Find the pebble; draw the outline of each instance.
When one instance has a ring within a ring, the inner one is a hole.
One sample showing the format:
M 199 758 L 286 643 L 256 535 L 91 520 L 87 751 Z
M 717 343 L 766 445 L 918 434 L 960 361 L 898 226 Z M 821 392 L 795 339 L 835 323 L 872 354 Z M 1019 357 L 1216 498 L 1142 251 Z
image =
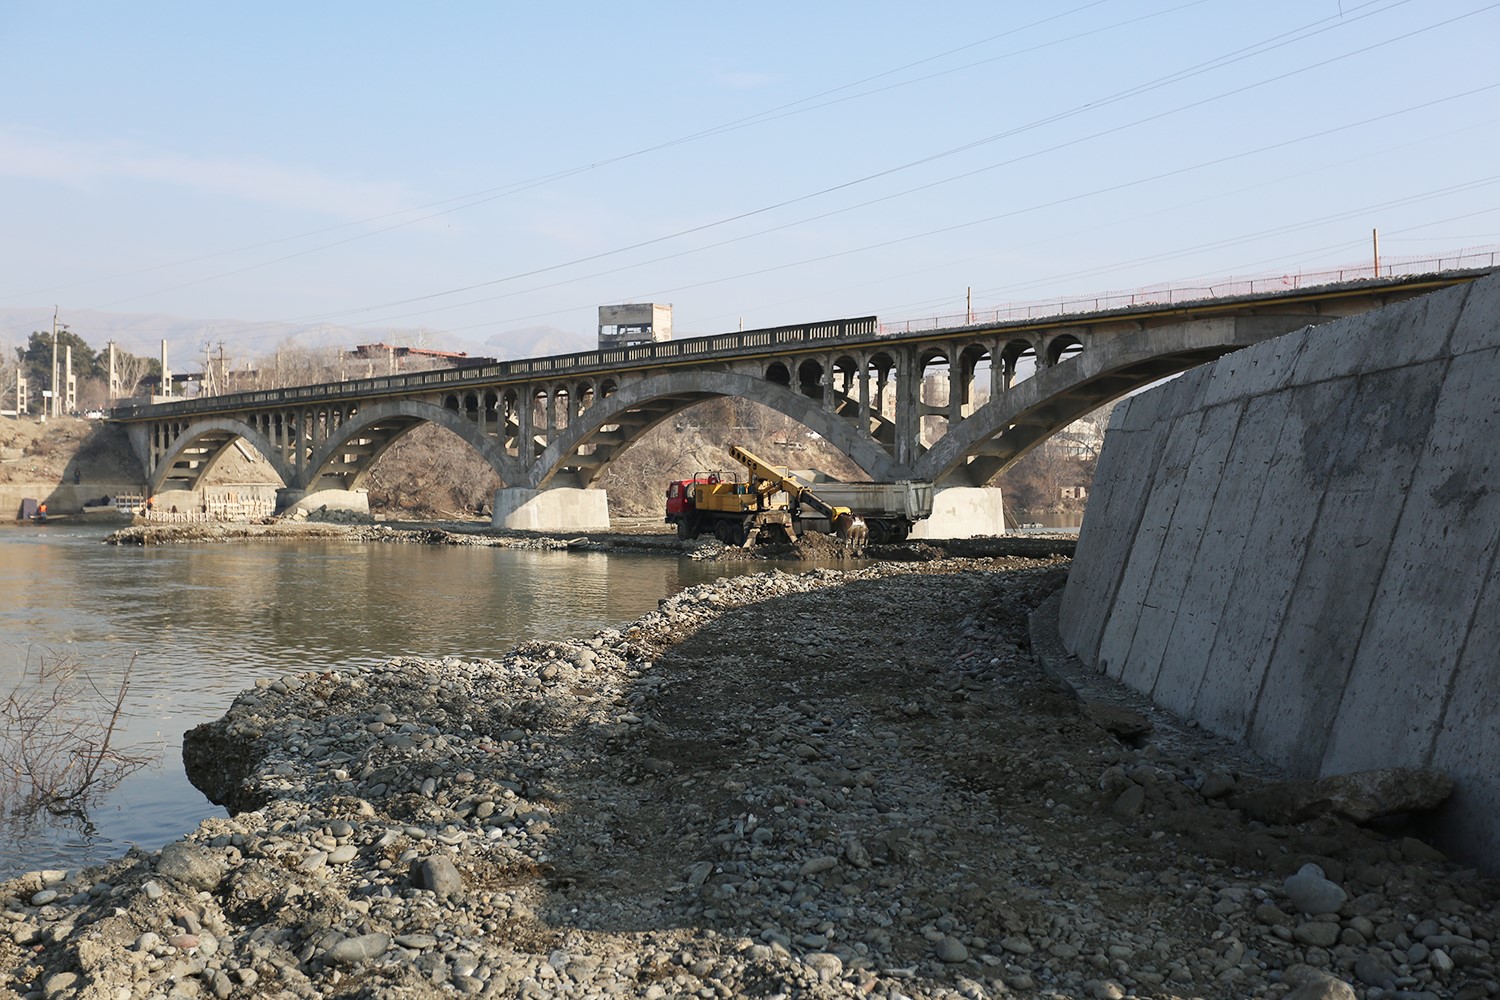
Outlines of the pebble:
M 814 971 L 821 982 L 828 983 L 840 977 L 843 972 L 843 961 L 838 955 L 826 952 L 813 952 L 803 957 L 804 964 Z
M 326 956 L 329 961 L 340 964 L 356 964 L 377 957 L 386 951 L 390 943 L 390 937 L 383 933 L 371 933 L 342 939 L 329 949 Z
M 1356 981 L 1368 999 L 1496 1000 L 1495 920 L 1482 881 L 1408 844 L 1318 823 L 1273 829 L 1250 825 L 1220 801 L 1256 781 L 1252 772 L 1177 745 L 1164 712 L 1135 746 L 1101 731 L 1032 666 L 1019 593 L 1056 568 L 953 573 L 938 561 L 875 565 L 847 589 L 836 571 L 739 577 L 678 592 L 637 623 L 583 640 L 528 642 L 497 660 L 401 658 L 357 671 L 308 671 L 239 699 L 217 731 L 220 760 L 250 748 L 265 755 L 240 791 L 253 795 L 155 859 L 0 886 L 0 928 L 36 965 L 36 984 L 70 972 L 101 997 L 234 1000 L 235 996 L 486 995 L 562 1000 L 622 996 L 716 1000 L 750 994 L 816 1000 L 923 998 L 1186 996 L 1348 998 L 1327 972 Z M 874 609 L 942 607 L 941 622 L 916 610 L 884 618 Z M 702 645 L 666 652 L 665 637 L 700 636 Z M 31 910 L 40 889 L 58 893 Z
M 1296 873 L 1285 880 L 1283 888 L 1288 898 L 1301 912 L 1311 914 L 1337 913 L 1347 899 L 1346 891 L 1325 876 L 1323 869 L 1310 863 L 1305 865 Z
M 1035 950 L 1035 946 L 1026 938 L 1018 936 L 1009 936 L 1001 940 L 1001 947 L 1007 952 L 1018 955 L 1031 955 Z
M 829 855 L 824 855 L 807 860 L 800 868 L 799 875 L 809 876 L 823 873 L 837 867 L 839 858 Z

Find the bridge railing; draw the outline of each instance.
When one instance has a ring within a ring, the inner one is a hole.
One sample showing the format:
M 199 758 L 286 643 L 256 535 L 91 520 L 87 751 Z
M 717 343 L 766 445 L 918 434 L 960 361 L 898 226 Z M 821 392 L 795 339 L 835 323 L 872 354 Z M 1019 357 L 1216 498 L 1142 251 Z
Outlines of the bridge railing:
M 444 385 L 462 386 L 562 372 L 575 374 L 719 354 L 740 354 L 762 349 L 876 335 L 878 328 L 877 317 L 867 316 L 653 343 L 606 350 L 500 362 L 488 365 L 433 370 L 424 372 L 185 399 L 166 403 L 121 405 L 111 412 L 116 419 L 182 415 L 242 408 L 256 408 L 402 392 Z
M 1289 292 L 1339 284 L 1460 271 L 1480 271 L 1500 266 L 1500 250 L 1487 249 L 1437 257 L 1411 258 L 1317 272 L 1264 276 L 1191 285 L 1166 285 L 1051 302 L 1008 305 L 990 310 L 880 324 L 875 316 L 842 319 L 737 332 L 609 349 L 389 376 L 188 399 L 152 404 L 127 404 L 113 408 L 112 417 L 128 420 L 269 407 L 402 393 L 448 385 L 463 387 L 563 373 L 570 375 L 723 355 L 740 356 L 827 342 L 1029 320 Z
M 880 324 L 880 334 L 891 336 L 967 326 L 997 324 L 1080 314 L 1090 314 L 1146 306 L 1168 306 L 1182 303 L 1230 299 L 1301 290 L 1365 280 L 1375 280 L 1456 271 L 1479 270 L 1500 266 L 1500 250 L 1468 250 L 1453 255 L 1382 260 L 1377 267 L 1374 263 L 1320 271 L 1217 280 L 1208 283 L 1162 285 L 1061 300 L 1008 304 L 997 308 Z

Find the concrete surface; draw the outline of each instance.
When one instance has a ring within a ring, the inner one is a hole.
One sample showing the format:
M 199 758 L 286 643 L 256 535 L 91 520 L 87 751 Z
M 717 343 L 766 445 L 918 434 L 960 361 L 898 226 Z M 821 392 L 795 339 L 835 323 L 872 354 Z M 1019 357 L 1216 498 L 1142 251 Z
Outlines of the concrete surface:
M 559 488 L 540 491 L 522 488 L 502 488 L 495 491 L 493 503 L 492 527 L 517 530 L 552 531 L 577 531 L 606 530 L 610 527 L 606 490 Z
M 931 516 L 916 523 L 909 536 L 914 539 L 961 539 L 979 536 L 996 536 L 1004 534 L 1005 528 L 1001 491 L 998 487 L 973 488 L 968 486 L 936 490 L 933 500 L 933 508 Z
M 75 514 L 80 512 L 85 502 L 97 500 L 105 496 L 116 496 L 122 493 L 140 495 L 142 488 L 140 482 L 104 481 L 90 482 L 86 480 L 82 484 L 64 483 L 16 483 L 0 485 L 0 509 L 7 520 L 15 517 L 24 498 L 33 498 L 48 503 L 49 514 Z
M 1311 777 L 1390 766 L 1435 766 L 1453 774 L 1459 789 L 1440 817 L 1442 846 L 1492 870 L 1500 870 L 1500 669 L 1500 571 L 1500 275 L 1380 310 L 1310 328 L 1234 353 L 1119 406 L 1108 431 L 1058 622 L 1064 642 L 1083 662 L 1226 737 L 1238 739 L 1293 775 Z

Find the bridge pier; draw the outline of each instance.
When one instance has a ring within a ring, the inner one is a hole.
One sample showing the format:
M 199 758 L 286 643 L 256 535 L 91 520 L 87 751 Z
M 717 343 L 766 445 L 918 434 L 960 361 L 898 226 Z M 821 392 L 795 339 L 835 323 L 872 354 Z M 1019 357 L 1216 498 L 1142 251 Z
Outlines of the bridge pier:
M 997 536 L 1004 533 L 1005 527 L 1001 490 L 997 487 L 952 487 L 935 491 L 932 516 L 916 523 L 909 537 L 916 539 L 953 539 L 977 536 Z
M 276 491 L 276 514 L 285 514 L 297 509 L 310 513 L 326 506 L 330 510 L 347 511 L 370 516 L 368 492 L 364 490 L 325 489 L 310 491 L 294 488 L 283 488 Z
M 493 501 L 492 527 L 515 530 L 562 531 L 606 530 L 610 527 L 606 491 L 602 489 L 559 488 L 544 490 L 509 487 L 496 490 Z

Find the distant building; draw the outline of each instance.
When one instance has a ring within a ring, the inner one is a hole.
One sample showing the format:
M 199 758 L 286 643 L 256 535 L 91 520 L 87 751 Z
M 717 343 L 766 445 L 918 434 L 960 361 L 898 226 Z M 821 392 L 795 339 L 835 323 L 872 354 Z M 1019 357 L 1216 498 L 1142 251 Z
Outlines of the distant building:
M 455 352 L 377 343 L 356 346 L 353 350 L 346 352 L 345 356 L 350 359 L 371 362 L 383 362 L 388 373 L 396 373 L 404 370 L 403 362 L 423 361 L 422 369 L 434 367 L 434 363 L 459 368 L 491 364 L 495 359 L 484 357 L 471 357 L 465 352 Z
M 598 344 L 600 351 L 640 344 L 647 344 L 671 340 L 672 330 L 672 306 L 668 304 L 644 303 L 599 306 Z

